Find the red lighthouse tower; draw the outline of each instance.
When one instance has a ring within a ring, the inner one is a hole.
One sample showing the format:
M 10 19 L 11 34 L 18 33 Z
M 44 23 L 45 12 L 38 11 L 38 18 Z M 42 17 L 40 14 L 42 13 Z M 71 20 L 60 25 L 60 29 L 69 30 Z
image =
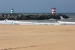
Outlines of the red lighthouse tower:
M 53 16 L 56 12 L 56 8 L 54 6 L 52 9 L 52 14 Z

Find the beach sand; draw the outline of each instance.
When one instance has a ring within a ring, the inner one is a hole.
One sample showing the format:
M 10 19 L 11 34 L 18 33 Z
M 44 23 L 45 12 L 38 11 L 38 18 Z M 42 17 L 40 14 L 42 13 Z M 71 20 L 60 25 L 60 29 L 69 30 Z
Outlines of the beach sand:
M 73 25 L 0 25 L 0 50 L 75 50 L 75 26 Z

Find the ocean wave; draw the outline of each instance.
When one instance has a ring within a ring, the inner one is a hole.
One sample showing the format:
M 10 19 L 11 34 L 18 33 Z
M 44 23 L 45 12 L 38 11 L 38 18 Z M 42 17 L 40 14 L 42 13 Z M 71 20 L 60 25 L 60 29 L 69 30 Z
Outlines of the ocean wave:
M 0 20 L 0 24 L 8 24 L 17 25 L 15 24 L 20 25 L 75 25 L 75 22 L 71 22 L 61 21 L 54 21 L 56 22 L 52 21 L 54 22 L 44 21 L 46 22 L 42 21 L 39 21 L 39 22 L 35 20 L 36 21 L 21 21 L 9 20 L 2 20 L 1 22 Z

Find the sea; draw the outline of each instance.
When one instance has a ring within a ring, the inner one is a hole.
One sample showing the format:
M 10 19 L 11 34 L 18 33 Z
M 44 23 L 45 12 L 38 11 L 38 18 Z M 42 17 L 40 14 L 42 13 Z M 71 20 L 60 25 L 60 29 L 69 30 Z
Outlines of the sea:
M 60 13 L 66 15 L 71 18 L 67 19 L 63 19 L 59 20 L 54 19 L 46 20 L 2 20 L 1 19 L 0 24 L 11 24 L 16 25 L 14 24 L 23 25 L 75 25 L 75 13 Z M 39 14 L 37 13 L 30 13 L 33 14 Z M 41 14 L 43 13 L 38 13 Z M 25 14 L 24 12 L 23 14 Z M 27 13 L 26 12 L 26 14 L 27 14 Z M 47 14 L 47 13 L 46 12 L 46 14 Z
M 65 19 L 61 21 L 63 21 L 74 22 L 75 22 L 75 13 L 62 13 L 68 16 L 69 17 L 71 18 L 69 19 Z

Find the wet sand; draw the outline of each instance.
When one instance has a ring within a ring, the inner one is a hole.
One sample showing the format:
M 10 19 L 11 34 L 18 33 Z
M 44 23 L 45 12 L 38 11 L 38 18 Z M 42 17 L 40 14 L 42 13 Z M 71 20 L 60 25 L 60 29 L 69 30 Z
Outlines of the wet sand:
M 61 26 L 57 25 L 58 26 L 54 25 L 53 26 L 51 25 L 0 25 L 0 50 L 75 50 L 75 26 L 71 25 L 59 25 Z

